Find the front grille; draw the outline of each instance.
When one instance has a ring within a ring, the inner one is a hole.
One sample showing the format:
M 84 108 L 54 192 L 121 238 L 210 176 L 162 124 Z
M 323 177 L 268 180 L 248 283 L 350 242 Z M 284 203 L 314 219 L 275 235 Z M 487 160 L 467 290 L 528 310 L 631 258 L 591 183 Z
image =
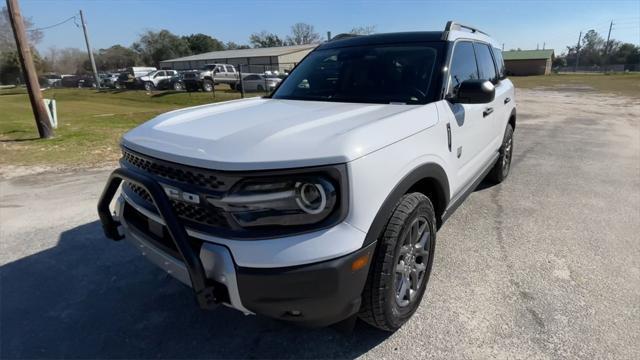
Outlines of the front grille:
M 169 199 L 177 216 L 185 220 L 216 227 L 224 227 L 228 226 L 228 222 L 221 209 L 215 207 L 209 204 L 199 205 L 186 203 Z M 143 188 L 127 181 L 126 186 L 141 199 L 150 205 L 153 205 L 153 201 L 149 193 Z
M 205 188 L 212 190 L 220 190 L 228 187 L 225 181 L 220 177 L 209 171 L 179 165 L 166 162 L 160 160 L 143 157 L 125 150 L 123 153 L 123 160 L 133 166 L 141 170 L 145 171 L 163 178 Z
M 239 179 L 210 170 L 190 167 L 161 160 L 124 150 L 122 159 L 123 165 L 148 174 L 162 182 L 163 179 L 169 180 L 167 185 L 175 186 L 189 192 L 214 196 L 228 189 Z M 203 199 L 199 204 L 195 204 L 169 199 L 178 217 L 189 222 L 220 228 L 229 228 L 229 222 L 223 209 L 214 206 Z M 136 194 L 135 202 L 143 202 L 146 208 L 155 211 L 152 198 L 144 188 L 126 181 L 124 189 L 127 195 Z M 181 187 L 180 183 L 186 185 Z

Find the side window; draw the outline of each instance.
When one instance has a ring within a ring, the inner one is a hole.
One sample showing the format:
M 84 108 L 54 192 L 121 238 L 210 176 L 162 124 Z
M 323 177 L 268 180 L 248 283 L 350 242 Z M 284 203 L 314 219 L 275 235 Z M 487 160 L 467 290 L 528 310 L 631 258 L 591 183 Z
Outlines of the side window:
M 495 83 L 497 80 L 497 75 L 495 66 L 490 47 L 488 45 L 479 43 L 475 43 L 476 54 L 480 76 L 480 79 L 487 80 L 491 81 Z
M 219 72 L 225 72 L 224 66 L 219 66 L 215 69 Z
M 498 75 L 499 79 L 503 79 L 506 78 L 506 70 L 501 50 L 497 48 L 494 48 L 493 51 L 494 57 L 498 71 Z
M 463 41 L 456 43 L 453 53 L 451 61 L 450 78 L 450 82 L 448 94 L 455 96 L 461 83 L 466 80 L 478 79 L 478 68 L 476 62 L 475 54 L 472 42 Z
M 225 67 L 227 72 L 232 73 L 234 73 L 235 72 L 233 66 L 230 65 L 226 65 Z

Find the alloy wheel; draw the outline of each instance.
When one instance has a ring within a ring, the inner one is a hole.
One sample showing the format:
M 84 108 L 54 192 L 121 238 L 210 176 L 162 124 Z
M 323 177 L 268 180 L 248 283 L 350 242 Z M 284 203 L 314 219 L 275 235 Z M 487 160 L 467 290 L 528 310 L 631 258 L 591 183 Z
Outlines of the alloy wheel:
M 404 235 L 395 269 L 395 297 L 397 305 L 402 308 L 406 307 L 414 302 L 424 281 L 426 273 L 431 232 L 426 217 L 420 216 L 413 220 L 408 231 Z

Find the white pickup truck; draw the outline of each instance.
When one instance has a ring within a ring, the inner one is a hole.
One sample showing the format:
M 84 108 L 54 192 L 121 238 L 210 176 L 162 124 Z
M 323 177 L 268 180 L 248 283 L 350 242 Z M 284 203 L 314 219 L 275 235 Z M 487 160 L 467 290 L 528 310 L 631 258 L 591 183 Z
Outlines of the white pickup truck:
M 221 303 L 247 314 L 257 314 L 305 325 L 324 326 L 340 322 L 353 323 L 357 317 L 383 330 L 394 331 L 404 324 L 417 309 L 425 293 L 433 263 L 437 231 L 484 177 L 499 184 L 509 176 L 516 119 L 514 86 L 506 76 L 499 43 L 478 29 L 449 22 L 443 31 L 395 33 L 348 37 L 322 44 L 312 51 L 270 96 L 204 105 L 165 113 L 123 135 L 121 167 L 113 172 L 97 206 L 106 236 L 115 240 L 126 238 L 152 262 L 192 288 L 201 307 L 209 309 Z M 109 207 L 122 183 L 122 193 L 115 202 L 115 215 Z
M 202 90 L 208 92 L 213 91 L 215 85 L 220 84 L 228 84 L 234 91 L 239 83 L 239 74 L 233 65 L 225 64 L 207 64 L 200 69 L 198 73 L 185 73 L 183 80 L 185 87 L 188 91 Z

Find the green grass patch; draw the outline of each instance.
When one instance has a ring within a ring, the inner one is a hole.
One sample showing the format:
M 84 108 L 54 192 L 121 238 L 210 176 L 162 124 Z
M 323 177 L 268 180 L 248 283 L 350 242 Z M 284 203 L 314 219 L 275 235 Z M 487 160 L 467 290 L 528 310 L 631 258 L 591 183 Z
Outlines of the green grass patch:
M 43 97 L 56 99 L 59 124 L 54 138 L 45 140 L 39 139 L 28 97 L 24 89 L 0 89 L 0 165 L 94 165 L 115 160 L 119 157 L 118 143 L 123 133 L 141 123 L 148 120 L 161 113 L 180 108 L 240 98 L 239 93 L 228 90 L 216 90 L 215 99 L 212 93 L 160 92 L 149 94 L 143 91 L 99 91 L 88 89 L 51 89 L 43 92 Z
M 510 77 L 517 88 L 535 88 L 564 90 L 569 90 L 577 88 L 591 88 L 596 91 L 631 97 L 636 98 L 640 98 L 640 73 L 621 73 L 619 74 L 556 74 L 543 76 Z

